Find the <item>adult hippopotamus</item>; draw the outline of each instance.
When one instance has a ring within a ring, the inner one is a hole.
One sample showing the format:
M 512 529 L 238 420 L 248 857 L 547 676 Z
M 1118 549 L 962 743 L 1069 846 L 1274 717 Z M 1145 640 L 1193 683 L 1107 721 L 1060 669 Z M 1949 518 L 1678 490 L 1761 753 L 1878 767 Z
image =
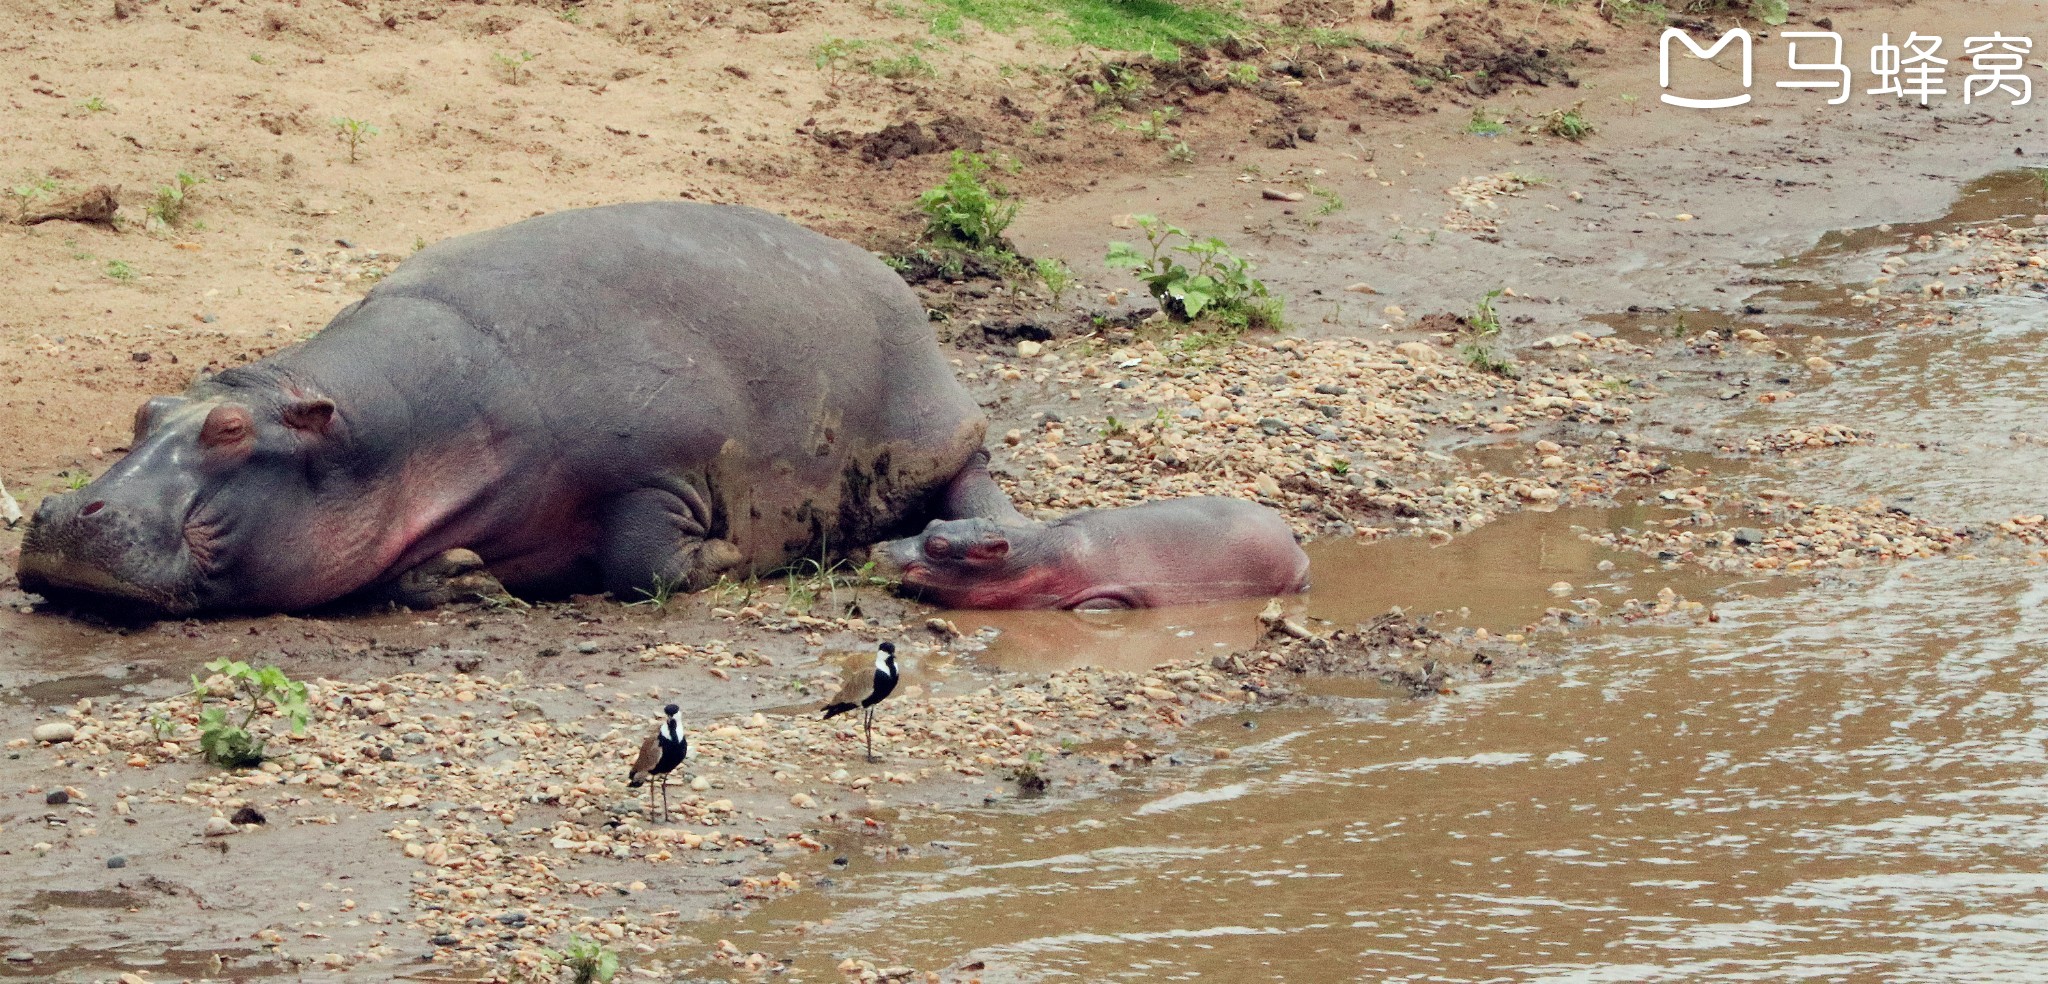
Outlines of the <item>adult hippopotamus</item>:
M 1289 527 L 1277 514 L 1254 503 L 1222 497 L 1194 497 L 1113 509 L 1081 511 L 1051 522 L 1003 521 L 982 517 L 931 521 L 920 534 L 876 546 L 877 566 L 900 577 L 905 587 L 948 607 L 1010 609 L 1034 608 L 1097 609 L 1158 607 L 1234 598 L 1291 594 L 1307 590 L 1309 561 Z
M 19 580 L 27 591 L 111 596 L 169 612 L 306 609 L 371 587 L 436 580 L 406 577 L 467 548 L 512 591 L 555 591 L 600 585 L 628 601 L 660 584 L 687 589 L 912 531 L 929 516 L 1022 521 L 986 474 L 984 420 L 940 353 L 920 302 L 897 275 L 868 253 L 752 208 L 649 202 L 563 212 L 444 242 L 418 253 L 303 344 L 196 381 L 182 396 L 152 398 L 137 412 L 129 455 L 84 488 L 44 500 L 22 545 Z

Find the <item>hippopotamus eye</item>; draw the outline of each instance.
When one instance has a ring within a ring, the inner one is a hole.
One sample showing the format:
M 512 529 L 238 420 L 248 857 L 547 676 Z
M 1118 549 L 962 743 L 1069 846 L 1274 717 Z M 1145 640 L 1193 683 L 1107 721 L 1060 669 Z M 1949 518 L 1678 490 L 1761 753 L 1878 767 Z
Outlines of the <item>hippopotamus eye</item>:
M 950 555 L 951 543 L 947 538 L 940 536 L 932 536 L 925 541 L 924 551 L 928 557 L 943 558 Z
M 205 421 L 198 441 L 205 448 L 229 448 L 247 443 L 252 435 L 252 423 L 249 411 L 245 408 L 234 404 L 224 404 L 211 409 Z

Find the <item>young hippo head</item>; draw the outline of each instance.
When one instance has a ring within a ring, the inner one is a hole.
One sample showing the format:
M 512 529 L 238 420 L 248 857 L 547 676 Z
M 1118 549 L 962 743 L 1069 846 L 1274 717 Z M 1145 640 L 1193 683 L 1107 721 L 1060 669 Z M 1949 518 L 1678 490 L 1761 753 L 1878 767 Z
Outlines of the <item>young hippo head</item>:
M 958 607 L 1011 607 L 999 604 L 989 604 L 978 596 L 993 590 L 1002 590 L 1012 567 L 1012 540 L 1005 528 L 986 518 L 931 521 L 920 534 L 878 545 L 872 553 L 879 566 L 899 578 L 904 586 L 941 603 Z
M 303 394 L 233 392 L 229 395 L 156 397 L 135 414 L 133 449 L 118 464 L 81 489 L 44 499 L 22 544 L 19 571 L 22 588 L 48 595 L 82 594 L 140 604 L 172 615 L 228 607 L 295 608 L 332 598 L 319 571 L 333 558 L 307 535 L 313 501 L 322 495 L 323 477 L 335 471 L 330 451 L 341 427 L 331 400 Z

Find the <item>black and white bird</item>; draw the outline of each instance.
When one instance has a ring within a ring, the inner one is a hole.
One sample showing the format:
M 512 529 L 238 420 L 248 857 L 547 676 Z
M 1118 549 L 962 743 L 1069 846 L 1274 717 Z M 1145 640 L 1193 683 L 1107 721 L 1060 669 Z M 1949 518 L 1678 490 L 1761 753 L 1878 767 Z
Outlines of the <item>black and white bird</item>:
M 688 742 L 681 729 L 678 718 L 679 708 L 675 703 L 664 706 L 665 721 L 655 733 L 644 740 L 632 765 L 629 775 L 629 787 L 638 788 L 653 778 L 659 777 L 663 820 L 668 819 L 669 814 L 666 790 L 669 775 L 684 762 L 688 752 Z M 649 810 L 653 808 L 654 790 L 649 790 Z
M 879 644 L 875 653 L 872 675 L 858 672 L 849 673 L 837 696 L 823 708 L 823 718 L 827 719 L 857 709 L 862 710 L 868 762 L 876 761 L 873 751 L 872 732 L 876 706 L 893 692 L 898 682 L 899 676 L 893 643 L 885 641 Z

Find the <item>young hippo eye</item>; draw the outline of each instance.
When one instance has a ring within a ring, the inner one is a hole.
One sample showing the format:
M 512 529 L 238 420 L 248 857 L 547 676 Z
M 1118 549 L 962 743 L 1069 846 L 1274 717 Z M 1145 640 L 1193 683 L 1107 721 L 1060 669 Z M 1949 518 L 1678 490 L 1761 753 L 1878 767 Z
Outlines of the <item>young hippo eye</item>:
M 949 540 L 941 536 L 928 537 L 924 544 L 924 551 L 927 556 L 938 559 L 948 558 L 951 554 L 951 544 Z

